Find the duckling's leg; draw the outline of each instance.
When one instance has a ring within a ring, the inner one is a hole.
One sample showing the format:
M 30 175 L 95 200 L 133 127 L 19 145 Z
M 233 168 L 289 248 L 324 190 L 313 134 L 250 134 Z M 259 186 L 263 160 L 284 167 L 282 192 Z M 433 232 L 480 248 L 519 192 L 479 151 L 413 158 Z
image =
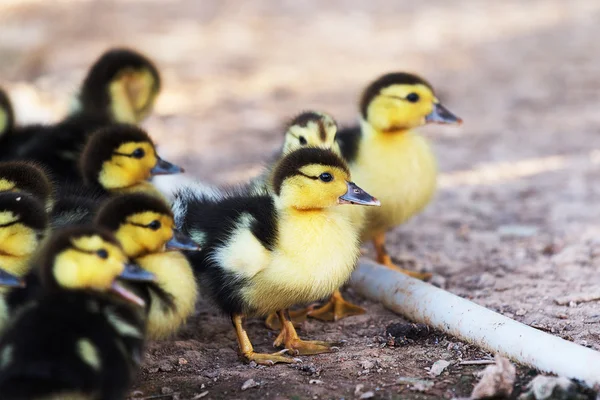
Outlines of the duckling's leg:
M 289 311 L 289 315 L 294 327 L 298 328 L 306 320 L 308 315 L 314 308 L 314 306 L 310 306 L 302 309 Z M 272 313 L 265 319 L 265 324 L 268 329 L 275 330 L 280 330 L 282 326 L 281 325 L 277 313 Z
M 284 346 L 291 353 L 295 355 L 309 355 L 333 352 L 338 350 L 337 343 L 333 343 L 321 341 L 305 341 L 300 339 L 289 317 L 288 310 L 281 310 L 277 312 L 282 328 L 280 333 L 273 344 L 276 347 L 280 347 Z
M 391 258 L 386 249 L 385 244 L 385 232 L 376 234 L 373 239 L 373 243 L 377 256 L 377 261 L 382 264 L 389 268 L 400 272 L 417 279 L 423 280 L 427 280 L 431 278 L 432 274 L 430 273 L 411 271 L 400 267 L 394 264 Z
M 351 316 L 364 314 L 366 310 L 345 300 L 339 290 L 336 290 L 326 304 L 319 308 L 309 312 L 308 316 L 324 321 L 336 321 L 343 318 Z
M 258 364 L 267 365 L 272 365 L 276 363 L 292 363 L 299 362 L 300 360 L 284 356 L 284 354 L 290 350 L 286 349 L 276 353 L 270 354 L 255 353 L 246 331 L 243 326 L 243 316 L 240 314 L 233 314 L 231 318 L 236 332 L 239 349 L 242 357 L 248 362 L 253 361 Z

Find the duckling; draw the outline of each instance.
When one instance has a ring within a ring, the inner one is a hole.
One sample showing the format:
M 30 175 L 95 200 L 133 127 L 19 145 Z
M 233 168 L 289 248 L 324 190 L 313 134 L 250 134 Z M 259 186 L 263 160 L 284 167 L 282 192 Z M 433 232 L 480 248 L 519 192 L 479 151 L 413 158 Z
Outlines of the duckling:
M 10 141 L 4 143 L 0 151 L 0 160 L 29 160 L 38 162 L 47 167 L 59 183 L 78 178 L 78 161 L 80 153 L 90 135 L 98 129 L 113 123 L 138 123 L 146 117 L 153 105 L 160 88 L 160 78 L 156 69 L 150 60 L 135 51 L 121 49 L 114 49 L 103 54 L 92 67 L 83 82 L 73 112 L 57 124 L 49 125 L 34 125 L 15 128 Z
M 152 176 L 179 173 L 185 171 L 180 167 L 164 160 L 158 156 L 154 143 L 147 133 L 134 125 L 122 124 L 115 124 L 98 131 L 90 138 L 80 157 L 80 170 L 85 184 L 74 183 L 62 185 L 59 191 L 57 203 L 54 207 L 51 216 L 53 228 L 61 227 L 73 224 L 90 222 L 95 211 L 104 199 L 113 194 L 133 192 L 145 192 L 161 197 L 159 191 L 148 181 Z
M 140 363 L 143 345 L 144 320 L 138 317 L 138 307 L 143 307 L 144 301 L 122 285 L 117 279 L 144 280 L 152 279 L 151 274 L 129 264 L 116 239 L 111 234 L 93 226 L 78 226 L 55 233 L 45 245 L 33 270 L 40 283 L 38 291 L 32 294 L 13 316 L 0 340 L 0 392 L 4 400 L 43 399 L 125 399 L 134 374 Z
M 2 144 L 3 138 L 10 134 L 14 127 L 14 114 L 12 104 L 9 98 L 7 93 L 0 87 L 0 144 Z
M 40 201 L 45 204 L 48 210 L 52 208 L 54 200 L 54 187 L 49 177 L 46 173 L 43 168 L 34 163 L 18 161 L 12 162 L 0 162 L 0 192 L 10 191 L 25 192 L 30 194 Z
M 336 138 L 343 156 L 348 163 L 353 177 L 381 200 L 382 208 L 365 210 L 365 215 L 356 217 L 363 224 L 361 239 L 373 241 L 379 263 L 417 278 L 426 279 L 432 275 L 402 269 L 394 264 L 385 247 L 385 235 L 387 231 L 403 223 L 421 211 L 431 200 L 436 188 L 437 166 L 436 160 L 427 140 L 413 129 L 429 123 L 452 124 L 461 124 L 462 120 L 453 114 L 440 103 L 431 84 L 417 75 L 402 72 L 383 75 L 368 86 L 360 99 L 360 127 L 338 131 Z
M 179 250 L 198 250 L 198 246 L 188 237 L 175 228 L 174 216 L 168 204 L 159 198 L 142 193 L 132 193 L 113 197 L 102 205 L 95 218 L 94 223 L 113 232 L 123 247 L 125 254 L 139 266 L 155 275 L 156 282 L 136 284 L 136 291 L 147 303 L 147 336 L 154 340 L 167 338 L 178 330 L 193 312 L 198 295 L 197 287 L 192 269 L 186 257 Z
M 315 354 L 332 351 L 334 344 L 325 342 L 300 340 L 288 316 L 287 309 L 293 305 L 309 303 L 328 296 L 349 278 L 359 254 L 358 232 L 339 204 L 379 205 L 379 202 L 350 181 L 350 173 L 344 161 L 332 151 L 316 148 L 302 148 L 286 155 L 275 166 L 272 178 L 273 193 L 260 196 L 250 195 L 245 191 L 233 191 L 219 195 L 215 192 L 196 192 L 192 189 L 182 189 L 176 194 L 174 208 L 183 232 L 191 236 L 202 248 L 200 252 L 187 253 L 203 292 L 212 298 L 222 311 L 230 315 L 236 332 L 240 353 L 245 360 L 267 365 L 280 362 L 287 363 L 296 361 L 282 353 L 290 352 L 296 355 Z M 278 312 L 282 329 L 274 345 L 286 347 L 284 351 L 273 354 L 256 354 L 243 326 L 243 318 L 249 315 L 264 316 L 273 312 Z

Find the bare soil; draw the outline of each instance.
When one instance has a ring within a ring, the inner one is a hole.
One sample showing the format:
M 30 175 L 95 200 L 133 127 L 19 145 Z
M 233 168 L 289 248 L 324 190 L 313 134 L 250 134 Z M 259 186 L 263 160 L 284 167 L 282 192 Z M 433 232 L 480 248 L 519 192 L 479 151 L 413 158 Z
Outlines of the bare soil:
M 507 0 L 502 2 L 377 0 L 291 1 L 262 0 L 250 2 L 217 0 L 165 2 L 156 0 L 40 2 L 7 0 L 0 4 L 0 83 L 10 90 L 21 122 L 50 121 L 60 117 L 68 107 L 68 99 L 92 61 L 109 46 L 124 45 L 139 48 L 155 60 L 164 77 L 164 88 L 154 113 L 144 125 L 159 144 L 164 157 L 180 163 L 200 179 L 216 183 L 241 181 L 257 173 L 281 143 L 281 124 L 296 113 L 307 108 L 327 110 L 346 125 L 355 122 L 357 96 L 365 85 L 379 74 L 393 70 L 415 70 L 432 81 L 444 103 L 466 121 L 461 128 L 429 127 L 423 130 L 435 146 L 441 169 L 439 194 L 425 212 L 388 235 L 389 248 L 395 257 L 413 257 L 417 269 L 434 272 L 436 284 L 514 319 L 600 351 L 600 307 L 598 302 L 577 299 L 600 292 L 600 116 L 600 24 L 600 3 L 584 0 Z M 411 340 L 390 342 L 385 328 L 403 320 L 379 305 L 354 297 L 369 313 L 334 323 L 308 321 L 301 330 L 305 338 L 347 341 L 338 353 L 306 357 L 301 365 L 262 367 L 242 364 L 237 357 L 234 336 L 229 321 L 207 303 L 200 303 L 197 314 L 175 339 L 149 345 L 147 360 L 137 383 L 138 397 L 191 399 L 250 398 L 281 399 L 357 398 L 368 392 L 381 399 L 429 399 L 468 396 L 483 366 L 461 366 L 460 361 L 484 359 L 491 355 L 437 332 Z M 258 349 L 271 352 L 274 336 L 257 320 L 250 320 L 249 333 Z M 519 366 L 515 396 L 536 372 Z M 428 369 L 440 358 L 453 363 L 438 377 L 429 376 Z M 252 378 L 258 385 L 242 391 L 242 384 Z M 412 378 L 434 383 L 400 383 Z

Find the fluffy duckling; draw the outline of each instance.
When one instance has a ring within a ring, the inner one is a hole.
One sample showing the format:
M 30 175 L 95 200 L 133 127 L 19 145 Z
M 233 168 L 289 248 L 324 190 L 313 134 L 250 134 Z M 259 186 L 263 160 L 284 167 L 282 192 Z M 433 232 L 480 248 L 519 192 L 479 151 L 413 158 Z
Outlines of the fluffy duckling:
M 14 114 L 12 104 L 9 98 L 7 93 L 0 87 L 0 144 L 4 143 L 3 142 L 3 138 L 10 134 L 14 127 Z
M 164 160 L 158 156 L 154 143 L 147 133 L 134 125 L 120 124 L 115 124 L 100 130 L 91 137 L 81 155 L 80 166 L 84 184 L 68 184 L 61 187 L 58 194 L 58 199 L 51 216 L 53 228 L 63 227 L 67 225 L 90 222 L 95 211 L 104 199 L 113 194 L 136 192 L 145 192 L 161 197 L 161 193 L 148 181 L 152 177 L 158 175 L 173 174 L 183 172 L 183 168 Z
M 177 193 L 174 206 L 177 221 L 181 223 L 183 230 L 202 246 L 202 251 L 187 254 L 204 293 L 211 297 L 222 311 L 230 315 L 236 331 L 240 353 L 245 360 L 267 365 L 279 362 L 289 363 L 295 360 L 282 354 L 288 351 L 296 355 L 315 354 L 332 351 L 332 343 L 316 341 L 304 341 L 299 338 L 287 314 L 287 309 L 293 305 L 310 303 L 329 296 L 349 278 L 359 254 L 358 232 L 339 204 L 379 205 L 379 202 L 350 181 L 350 173 L 344 161 L 332 151 L 315 148 L 303 148 L 287 154 L 275 166 L 272 179 L 273 193 L 263 196 L 249 195 L 245 192 L 223 194 L 200 192 L 184 189 Z M 277 311 L 283 329 L 273 345 L 286 347 L 283 352 L 272 354 L 255 353 L 243 325 L 243 317 L 250 315 L 264 316 Z
M 40 283 L 39 290 L 31 295 L 10 321 L 0 341 L 0 392 L 4 400 L 43 399 L 125 399 L 134 373 L 139 366 L 142 354 L 144 322 L 139 316 L 138 307 L 144 305 L 143 300 L 120 284 L 117 279 L 152 279 L 151 275 L 137 267 L 132 268 L 114 236 L 94 226 L 82 226 L 66 229 L 53 235 L 43 248 L 32 274 L 36 274 Z
M 73 113 L 55 125 L 35 125 L 15 128 L 10 141 L 3 144 L 0 154 L 0 159 L 6 160 L 13 159 L 37 161 L 48 168 L 59 183 L 78 178 L 78 161 L 80 153 L 90 135 L 98 129 L 113 123 L 138 123 L 150 112 L 160 88 L 160 79 L 157 71 L 150 60 L 135 51 L 120 49 L 114 49 L 103 54 L 92 67 L 83 82 L 77 100 L 77 105 Z
M 0 162 L 0 192 L 12 191 L 15 192 L 24 192 L 28 193 L 46 205 L 46 209 L 50 209 L 53 205 L 54 199 L 54 189 L 51 181 L 43 168 L 34 163 L 18 161 L 12 162 Z
M 418 76 L 406 73 L 390 73 L 379 78 L 370 84 L 364 92 L 360 101 L 360 127 L 339 131 L 336 138 L 343 156 L 348 162 L 353 177 L 381 200 L 382 207 L 365 211 L 361 237 L 363 241 L 372 240 L 377 254 L 377 261 L 391 268 L 421 279 L 426 279 L 431 275 L 405 270 L 395 265 L 385 247 L 385 233 L 420 212 L 430 201 L 436 189 L 437 165 L 436 160 L 427 140 L 413 129 L 428 123 L 459 124 L 463 121 L 446 109 L 437 98 L 431 84 Z
M 113 197 L 102 205 L 95 218 L 94 223 L 113 232 L 121 244 L 127 256 L 144 269 L 155 275 L 155 282 L 135 284 L 136 291 L 147 303 L 147 336 L 154 340 L 166 338 L 173 334 L 183 325 L 194 310 L 198 294 L 197 287 L 192 269 L 186 257 L 179 250 L 198 250 L 198 246 L 188 237 L 175 228 L 174 216 L 168 204 L 156 197 L 141 193 L 133 193 Z

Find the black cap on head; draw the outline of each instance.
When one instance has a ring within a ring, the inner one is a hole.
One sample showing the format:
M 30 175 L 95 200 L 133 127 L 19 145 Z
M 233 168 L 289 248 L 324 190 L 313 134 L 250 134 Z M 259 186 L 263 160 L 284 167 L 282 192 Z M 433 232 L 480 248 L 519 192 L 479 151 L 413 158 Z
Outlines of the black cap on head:
M 80 162 L 81 171 L 84 179 L 87 183 L 97 182 L 103 163 L 111 159 L 115 151 L 122 145 L 129 142 L 148 142 L 154 146 L 152 139 L 140 128 L 134 125 L 126 124 L 114 124 L 109 126 L 102 128 L 94 133 L 87 142 L 81 155 Z
M 53 274 L 52 269 L 56 256 L 65 250 L 73 246 L 73 240 L 81 237 L 90 236 L 99 236 L 105 241 L 117 246 L 121 247 L 119 243 L 112 233 L 103 228 L 92 225 L 78 225 L 57 230 L 52 234 L 40 253 L 41 266 L 40 275 L 44 284 L 51 287 L 56 287 L 57 284 Z
M 368 86 L 363 93 L 360 103 L 360 110 L 362 117 L 366 119 L 367 115 L 367 110 L 370 103 L 380 92 L 383 89 L 392 85 L 399 85 L 406 84 L 408 85 L 421 84 L 427 87 L 433 92 L 433 87 L 424 79 L 416 75 L 403 72 L 397 72 L 395 73 L 389 73 L 380 77 Z
M 98 112 L 102 114 L 106 112 L 111 101 L 108 90 L 108 86 L 112 80 L 114 80 L 120 72 L 129 69 L 139 69 L 146 68 L 154 76 L 154 91 L 160 90 L 160 77 L 157 69 L 151 61 L 141 54 L 133 50 L 128 49 L 116 48 L 105 52 L 92 66 L 82 84 L 81 91 L 79 97 L 84 110 L 89 111 Z
M 299 170 L 303 167 L 308 165 L 315 164 L 334 167 L 341 169 L 349 174 L 349 168 L 342 158 L 330 150 L 312 147 L 304 147 L 289 153 L 278 162 L 274 169 L 273 176 L 273 187 L 276 194 L 280 194 L 283 181 L 289 177 L 301 174 Z
M 13 129 L 14 125 L 14 113 L 11 102 L 6 92 L 0 87 L 0 110 L 4 111 L 6 118 L 5 122 L 0 120 L 0 138 L 4 134 Z
M 105 228 L 113 232 L 117 230 L 122 223 L 130 216 L 136 214 L 144 212 L 155 212 L 160 214 L 169 216 L 173 219 L 173 214 L 168 204 L 158 197 L 142 193 L 133 193 L 116 196 L 104 202 L 100 209 L 97 213 L 94 221 L 97 225 Z
M 46 229 L 48 222 L 48 218 L 44 204 L 29 194 L 22 192 L 0 192 L 0 213 L 5 212 L 10 212 L 16 215 L 21 223 L 26 226 L 37 231 L 42 231 Z
M 0 180 L 6 180 L 13 183 L 18 190 L 31 194 L 45 205 L 53 194 L 53 187 L 51 182 L 43 168 L 34 163 L 21 161 L 0 162 Z

